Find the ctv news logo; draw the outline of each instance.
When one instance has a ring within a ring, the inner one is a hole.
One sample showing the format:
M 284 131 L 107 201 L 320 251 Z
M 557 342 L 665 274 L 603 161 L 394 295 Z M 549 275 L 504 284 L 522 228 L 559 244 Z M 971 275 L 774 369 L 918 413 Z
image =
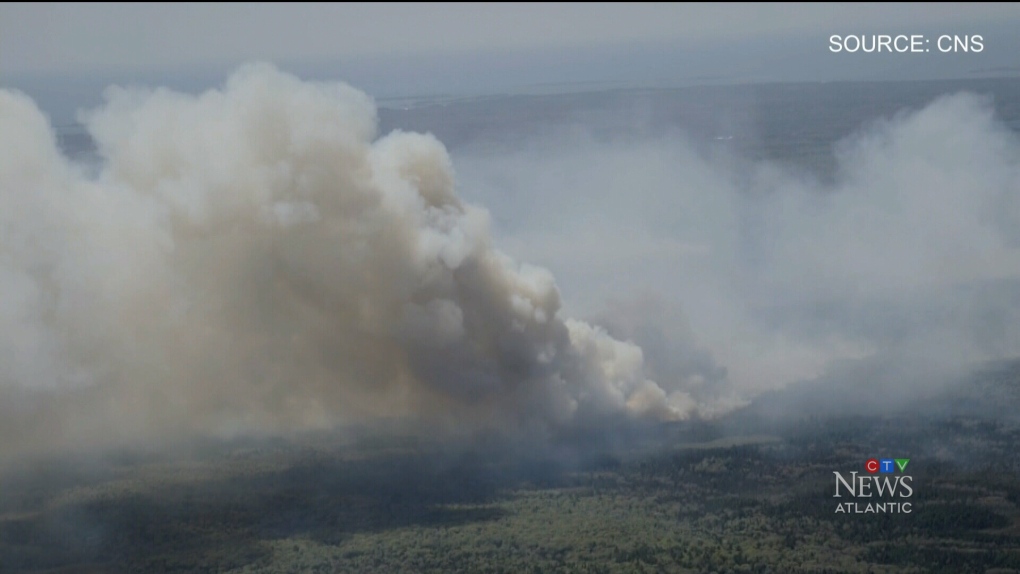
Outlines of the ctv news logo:
M 851 497 L 853 501 L 839 501 L 834 513 L 860 514 L 875 513 L 910 513 L 912 504 L 907 500 L 913 495 L 912 476 L 905 474 L 910 459 L 901 458 L 895 459 L 881 459 L 871 458 L 864 463 L 866 473 L 850 472 L 848 477 L 839 472 L 834 471 L 835 479 L 835 498 Z

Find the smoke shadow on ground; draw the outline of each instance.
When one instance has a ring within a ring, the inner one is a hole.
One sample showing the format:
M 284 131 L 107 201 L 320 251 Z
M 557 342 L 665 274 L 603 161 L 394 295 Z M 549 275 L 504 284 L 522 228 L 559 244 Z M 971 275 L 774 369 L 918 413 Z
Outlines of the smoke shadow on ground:
M 262 541 L 299 537 L 333 545 L 359 532 L 374 532 L 409 526 L 448 527 L 500 518 L 504 512 L 495 505 L 502 474 L 466 463 L 437 470 L 415 455 L 391 455 L 372 460 L 352 461 L 309 461 L 281 469 L 208 481 L 184 479 L 164 486 L 120 480 L 77 490 L 66 503 L 45 500 L 39 509 L 0 519 L 0 540 L 4 540 L 0 560 L 5 570 L 22 571 L 92 564 L 133 571 L 189 571 L 212 564 L 224 570 L 252 563 L 267 554 Z
M 270 558 L 270 542 L 278 540 L 306 540 L 325 545 L 338 545 L 354 535 L 414 527 L 442 529 L 498 520 L 509 512 L 499 503 L 508 500 L 518 488 L 555 486 L 568 483 L 567 467 L 542 456 L 523 456 L 490 449 L 492 445 L 477 443 L 471 448 L 381 449 L 374 453 L 358 448 L 337 452 L 277 448 L 236 450 L 216 460 L 207 452 L 201 461 L 157 460 L 142 456 L 97 473 L 75 471 L 80 461 L 46 465 L 6 475 L 0 514 L 0 571 L 33 571 L 86 567 L 98 571 L 188 572 L 212 567 L 221 572 Z M 593 459 L 595 465 L 616 463 L 611 459 Z

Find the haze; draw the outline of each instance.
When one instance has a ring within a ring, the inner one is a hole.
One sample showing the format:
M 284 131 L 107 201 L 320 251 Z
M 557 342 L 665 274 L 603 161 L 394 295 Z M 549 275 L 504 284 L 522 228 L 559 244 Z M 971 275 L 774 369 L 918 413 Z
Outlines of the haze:
M 969 93 L 940 94 L 894 116 L 868 118 L 832 149 L 833 174 L 743 155 L 739 147 L 706 147 L 684 129 L 658 133 L 636 116 L 609 115 L 548 123 L 516 140 L 505 123 L 488 144 L 451 151 L 431 134 L 381 133 L 372 82 L 393 79 L 402 97 L 419 93 L 422 74 L 441 89 L 468 90 L 449 78 L 469 76 L 479 90 L 497 91 L 500 82 L 585 79 L 557 75 L 555 66 L 590 61 L 591 79 L 636 82 L 626 58 L 635 57 L 675 80 L 684 78 L 669 54 L 729 75 L 714 51 L 754 44 L 756 57 L 770 58 L 772 43 L 813 41 L 829 19 L 864 29 L 871 27 L 987 28 L 989 53 L 959 54 L 978 70 L 996 63 L 994 30 L 1015 18 L 1015 7 L 946 8 L 809 7 L 788 18 L 748 6 L 534 6 L 234 7 L 4 6 L 5 88 L 0 99 L 0 220 L 3 224 L 0 321 L 5 450 L 12 451 L 196 434 L 278 433 L 400 416 L 454 429 L 555 429 L 628 417 L 645 421 L 713 417 L 745 404 L 762 392 L 842 372 L 850 365 L 895 364 L 896 374 L 876 382 L 901 391 L 935 383 L 925 373 L 952 373 L 1020 352 L 1017 139 L 989 98 Z M 88 165 L 66 158 L 53 131 L 71 108 L 97 147 Z M 720 109 L 715 140 L 754 139 L 753 109 Z M 805 56 L 754 70 L 769 77 L 831 55 L 821 42 Z M 113 76 L 126 81 L 78 99 L 60 86 L 88 86 Z M 538 52 L 553 67 L 525 66 L 521 76 L 495 78 Z M 626 138 L 598 134 L 619 122 L 630 122 Z M 454 68 L 466 58 L 489 73 L 476 76 Z M 232 69 L 205 84 L 201 77 L 225 65 Z M 254 54 L 274 61 L 232 66 Z
M 921 79 L 1017 74 L 1020 38 L 1014 33 L 1020 23 L 1020 7 L 1010 4 L 883 5 L 879 4 L 771 5 L 560 4 L 556 5 L 388 5 L 228 4 L 215 5 L 11 4 L 0 6 L 0 83 L 27 90 L 60 125 L 72 123 L 76 108 L 98 106 L 102 89 L 110 83 L 142 82 L 195 92 L 213 86 L 239 65 L 250 60 L 267 60 L 310 79 L 343 79 L 378 98 L 434 94 L 484 94 L 531 89 L 563 89 L 564 84 L 584 83 L 615 86 L 802 81 Z M 983 34 L 986 48 L 981 54 L 835 55 L 827 51 L 830 34 Z

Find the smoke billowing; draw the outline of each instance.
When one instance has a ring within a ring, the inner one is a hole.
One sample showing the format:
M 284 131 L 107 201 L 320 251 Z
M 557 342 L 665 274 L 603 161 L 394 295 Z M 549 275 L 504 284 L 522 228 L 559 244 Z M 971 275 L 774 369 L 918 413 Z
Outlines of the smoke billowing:
M 241 69 L 220 89 L 194 97 L 165 91 L 110 89 L 105 106 L 85 116 L 103 163 L 94 178 L 61 157 L 44 116 L 21 94 L 0 91 L 0 353 L 4 448 L 11 450 L 103 440 L 137 440 L 187 432 L 223 434 L 318 428 L 381 417 L 412 417 L 453 425 L 563 425 L 577 419 L 624 412 L 671 418 L 684 417 L 694 408 L 686 394 L 648 380 L 638 346 L 609 337 L 603 329 L 561 317 L 559 292 L 549 271 L 513 261 L 491 245 L 488 212 L 459 200 L 447 150 L 431 136 L 396 132 L 376 139 L 376 111 L 369 97 L 343 85 L 312 85 L 260 64 Z
M 990 99 L 962 92 L 860 126 L 832 147 L 834 173 L 808 169 L 791 161 L 749 160 L 727 142 L 755 138 L 747 109 L 721 119 L 719 136 L 706 143 L 648 124 L 647 133 L 609 139 L 593 130 L 558 130 L 501 155 L 467 149 L 455 155 L 465 187 L 506 219 L 497 230 L 502 245 L 516 255 L 556 270 L 568 313 L 595 318 L 614 335 L 637 343 L 645 351 L 645 367 L 655 380 L 681 380 L 704 412 L 717 412 L 764 391 L 807 380 L 837 379 L 882 403 L 909 400 L 920 390 L 942 384 L 982 361 L 1014 358 L 1020 351 L 1020 143 L 1000 120 Z M 786 130 L 793 139 L 813 128 L 791 120 Z M 824 106 L 821 96 L 804 105 Z
M 537 210 L 504 234 L 509 250 L 562 271 L 580 304 L 568 306 L 549 271 L 513 260 L 495 246 L 488 212 L 463 200 L 447 149 L 432 136 L 408 133 L 377 134 L 376 109 L 369 97 L 341 84 L 308 84 L 265 65 L 238 70 L 223 87 L 194 97 L 164 90 L 110 89 L 105 106 L 83 116 L 102 158 L 96 173 L 61 157 L 48 122 L 30 100 L 11 91 L 0 93 L 0 452 L 161 439 L 192 434 L 273 433 L 404 417 L 447 428 L 543 428 L 624 415 L 668 420 L 724 412 L 761 390 L 823 375 L 846 361 L 892 356 L 949 367 L 1020 352 L 1020 151 L 1016 138 L 997 122 L 988 102 L 966 95 L 945 98 L 918 112 L 872 126 L 839 147 L 836 184 L 824 184 L 776 165 L 701 154 L 682 140 L 654 138 L 622 145 L 591 140 L 537 144 L 526 151 L 464 159 L 484 198 L 486 176 L 504 174 Z M 567 318 L 573 309 L 593 322 Z

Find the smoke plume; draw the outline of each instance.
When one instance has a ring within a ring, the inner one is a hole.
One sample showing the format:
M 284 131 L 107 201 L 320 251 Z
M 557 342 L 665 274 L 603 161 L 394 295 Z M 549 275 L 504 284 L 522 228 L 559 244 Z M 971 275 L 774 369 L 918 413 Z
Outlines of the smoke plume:
M 704 150 L 676 133 L 605 140 L 575 129 L 455 152 L 457 176 L 449 153 L 434 136 L 398 131 L 380 136 L 373 100 L 346 85 L 306 83 L 266 65 L 250 65 L 233 74 L 222 88 L 194 96 L 164 90 L 109 88 L 104 106 L 81 116 L 98 149 L 98 166 L 81 165 L 61 156 L 50 125 L 31 99 L 0 89 L 0 457 L 57 448 L 322 429 L 368 421 L 417 421 L 437 429 L 525 429 L 586 428 L 608 419 L 672 420 L 723 413 L 764 391 L 828 376 L 855 383 L 863 372 L 871 379 L 861 392 L 910 400 L 914 386 L 977 361 L 1017 356 L 1020 342 L 1020 145 L 985 99 L 962 93 L 866 126 L 834 148 L 836 171 L 831 181 L 773 161 L 749 161 L 723 149 Z M 494 207 L 499 224 L 464 196 Z M 566 301 L 548 269 L 556 270 Z
M 500 215 L 495 229 L 501 245 L 516 256 L 554 269 L 565 294 L 565 312 L 603 324 L 611 335 L 637 343 L 644 351 L 646 373 L 659 382 L 679 379 L 702 413 L 719 412 L 766 391 L 808 381 L 846 385 L 850 394 L 888 402 L 910 401 L 985 361 L 1018 357 L 1020 347 L 1020 141 L 997 114 L 991 98 L 961 92 L 934 98 L 924 105 L 856 126 L 850 136 L 812 142 L 834 166 L 831 174 L 783 159 L 753 159 L 735 143 L 755 140 L 755 115 L 775 111 L 704 106 L 692 121 L 719 126 L 705 138 L 654 122 L 672 109 L 660 103 L 642 126 L 640 104 L 626 133 L 607 136 L 603 125 L 563 122 L 512 145 L 493 153 L 481 145 L 453 151 L 466 192 Z M 854 95 L 817 90 L 812 100 L 790 87 L 783 98 L 814 106 L 854 101 Z M 827 130 L 785 115 L 780 128 L 793 139 Z M 835 112 L 811 110 L 804 115 L 834 122 Z M 629 109 L 621 104 L 615 117 L 625 117 Z
M 411 417 L 446 425 L 565 425 L 579 419 L 624 413 L 667 418 L 685 417 L 695 409 L 688 394 L 650 381 L 637 345 L 612 338 L 601 328 L 562 316 L 559 291 L 549 271 L 512 260 L 493 246 L 488 212 L 459 199 L 451 160 L 442 144 L 430 135 L 396 132 L 377 138 L 376 108 L 367 96 L 345 85 L 304 83 L 267 65 L 250 65 L 231 76 L 223 88 L 194 96 L 163 90 L 110 88 L 104 106 L 82 116 L 102 160 L 96 174 L 61 157 L 49 122 L 30 100 L 15 91 L 0 91 L 0 421 L 3 449 L 9 454 L 33 448 L 154 439 L 190 433 L 222 435 L 322 428 L 381 417 Z

